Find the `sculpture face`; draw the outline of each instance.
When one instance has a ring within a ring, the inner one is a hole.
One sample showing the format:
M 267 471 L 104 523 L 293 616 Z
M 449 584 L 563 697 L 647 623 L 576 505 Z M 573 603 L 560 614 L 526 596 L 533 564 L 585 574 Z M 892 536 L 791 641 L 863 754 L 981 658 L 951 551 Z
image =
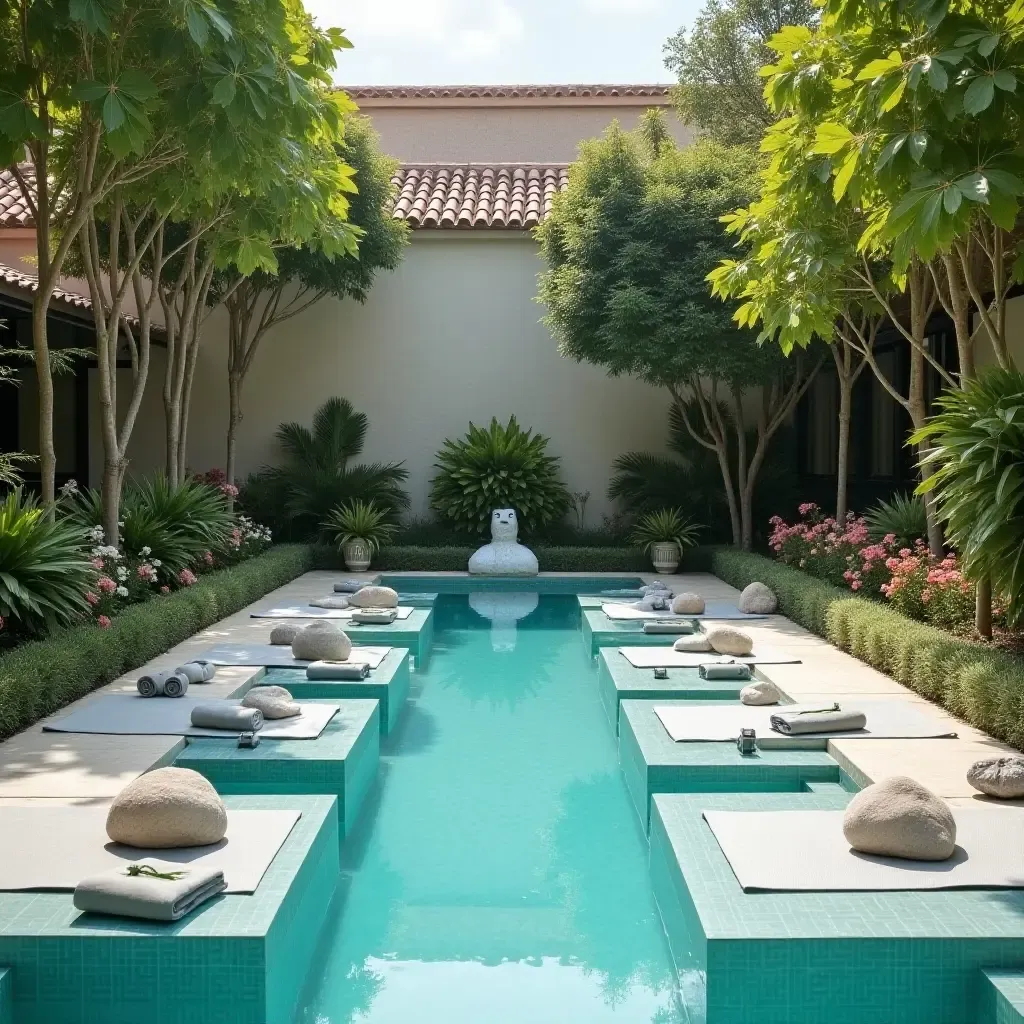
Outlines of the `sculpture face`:
M 515 509 L 497 509 L 492 512 L 491 523 L 491 531 L 492 541 L 517 541 L 518 533 L 518 524 Z

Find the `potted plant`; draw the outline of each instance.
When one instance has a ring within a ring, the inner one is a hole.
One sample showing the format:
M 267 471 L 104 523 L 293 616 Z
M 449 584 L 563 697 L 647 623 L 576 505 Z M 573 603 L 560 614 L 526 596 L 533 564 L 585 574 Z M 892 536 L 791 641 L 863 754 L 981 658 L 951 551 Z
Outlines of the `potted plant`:
M 332 511 L 324 526 L 342 553 L 347 569 L 354 572 L 360 572 L 368 569 L 373 556 L 378 552 L 381 546 L 391 540 L 395 527 L 389 520 L 389 510 L 378 508 L 373 501 L 367 503 L 357 499 L 339 506 Z
M 655 510 L 641 517 L 634 528 L 631 540 L 650 553 L 654 569 L 661 574 L 671 574 L 678 568 L 683 549 L 694 545 L 700 527 L 687 519 L 679 508 Z

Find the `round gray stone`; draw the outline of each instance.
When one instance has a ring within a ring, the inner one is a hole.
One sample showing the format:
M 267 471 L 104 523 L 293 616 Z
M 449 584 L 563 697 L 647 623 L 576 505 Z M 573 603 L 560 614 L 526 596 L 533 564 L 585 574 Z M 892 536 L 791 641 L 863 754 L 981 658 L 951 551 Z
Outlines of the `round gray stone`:
M 302 713 L 302 708 L 293 698 L 291 693 L 285 688 L 278 686 L 254 686 L 243 698 L 241 702 L 243 706 L 260 710 L 266 720 L 280 719 L 297 716 Z
M 674 651 L 692 653 L 706 653 L 712 651 L 712 646 L 706 634 L 700 633 L 689 635 L 685 635 L 678 638 L 673 644 Z
M 753 649 L 753 642 L 750 636 L 740 630 L 730 627 L 716 627 L 708 631 L 707 636 L 713 650 L 720 654 L 735 656 L 742 656 L 750 654 Z
M 776 686 L 768 680 L 758 680 L 743 688 L 740 692 L 740 700 L 742 704 L 749 706 L 765 706 L 778 704 L 781 698 L 781 694 Z
M 986 795 L 1000 799 L 1012 799 L 1024 797 L 1024 755 L 1010 755 L 987 758 L 975 762 L 968 771 L 967 780 L 973 788 Z
M 910 778 L 897 776 L 884 779 L 860 792 L 850 801 L 843 819 L 843 833 L 854 850 L 863 853 L 913 860 L 940 861 L 948 859 L 954 852 L 956 841 L 956 824 L 949 806 L 924 786 Z
M 777 598 L 771 589 L 761 582 L 753 582 L 743 590 L 738 601 L 738 607 L 739 611 L 750 614 L 774 614 L 778 607 Z
M 326 660 L 331 661 L 346 661 L 351 652 L 352 642 L 346 633 L 328 621 L 317 621 L 302 628 L 295 637 L 292 643 L 292 654 L 296 659 L 312 661 Z
M 679 615 L 699 615 L 704 613 L 706 607 L 704 598 L 698 594 L 692 593 L 682 593 L 675 596 L 672 604 L 672 613 Z
M 273 645 L 291 645 L 297 635 L 303 627 L 295 623 L 285 623 L 275 626 L 272 630 L 270 636 L 270 643 Z

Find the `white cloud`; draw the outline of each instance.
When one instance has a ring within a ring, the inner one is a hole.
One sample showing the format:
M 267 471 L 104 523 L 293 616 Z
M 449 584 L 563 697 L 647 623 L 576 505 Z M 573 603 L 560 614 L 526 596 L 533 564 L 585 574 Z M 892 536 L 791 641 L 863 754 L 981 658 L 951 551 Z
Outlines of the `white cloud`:
M 522 37 L 525 28 L 523 19 L 516 8 L 522 0 L 359 0 L 349 3 L 340 3 L 335 0 L 306 0 L 306 6 L 321 24 L 332 24 L 343 28 L 357 47 L 372 41 L 378 46 L 389 43 L 401 47 L 434 47 L 453 59 L 474 60 L 490 57 L 500 52 L 503 46 Z
M 602 12 L 634 13 L 661 10 L 663 4 L 662 0 L 583 0 L 584 7 L 592 11 Z

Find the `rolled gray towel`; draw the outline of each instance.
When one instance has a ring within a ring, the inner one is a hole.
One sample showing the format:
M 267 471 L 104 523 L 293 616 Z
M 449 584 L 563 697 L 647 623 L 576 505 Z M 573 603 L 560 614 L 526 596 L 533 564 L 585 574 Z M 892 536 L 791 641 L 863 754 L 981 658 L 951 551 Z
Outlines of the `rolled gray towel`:
M 160 921 L 178 921 L 227 887 L 222 871 L 195 865 L 160 864 L 156 866 L 143 863 L 127 866 L 82 880 L 75 889 L 73 903 L 79 911 Z
M 361 589 L 369 584 L 361 580 L 346 579 L 338 582 L 334 584 L 333 589 L 335 593 L 344 594 L 356 593 Z
M 394 609 L 362 609 L 354 611 L 350 621 L 357 624 L 391 624 L 395 622 L 397 618 L 397 611 Z
M 164 689 L 164 683 L 170 673 L 166 671 L 144 674 L 137 680 L 137 690 L 142 697 L 149 698 L 163 695 Z
M 306 670 L 307 678 L 311 680 L 334 681 L 364 680 L 368 677 L 370 669 L 366 662 L 338 662 L 318 661 L 310 664 Z
M 829 733 L 862 730 L 866 725 L 866 716 L 861 712 L 855 710 L 843 711 L 837 705 L 832 708 L 794 712 L 781 711 L 777 714 L 771 716 L 771 725 L 772 729 L 785 735 L 797 735 L 813 733 Z
M 644 622 L 643 627 L 644 634 L 689 635 L 694 634 L 699 631 L 699 624 L 694 620 L 649 620 Z
M 191 711 L 191 725 L 196 728 L 217 729 L 235 732 L 255 732 L 262 729 L 264 722 L 263 713 L 259 710 L 221 701 L 197 704 Z
M 208 681 L 207 670 L 207 663 L 203 663 L 191 661 L 177 667 L 174 671 L 178 674 L 185 676 L 190 684 L 202 684 Z
M 700 665 L 698 670 L 700 678 L 711 680 L 750 680 L 752 676 L 750 666 L 743 663 L 706 663 Z
M 205 675 L 205 681 L 209 682 L 215 677 L 217 669 L 216 665 L 211 661 L 203 659 L 194 659 L 194 664 L 203 666 Z
M 163 682 L 163 696 L 170 698 L 179 698 L 185 695 L 189 686 L 189 681 L 187 675 L 176 671 L 172 673 L 168 673 Z

